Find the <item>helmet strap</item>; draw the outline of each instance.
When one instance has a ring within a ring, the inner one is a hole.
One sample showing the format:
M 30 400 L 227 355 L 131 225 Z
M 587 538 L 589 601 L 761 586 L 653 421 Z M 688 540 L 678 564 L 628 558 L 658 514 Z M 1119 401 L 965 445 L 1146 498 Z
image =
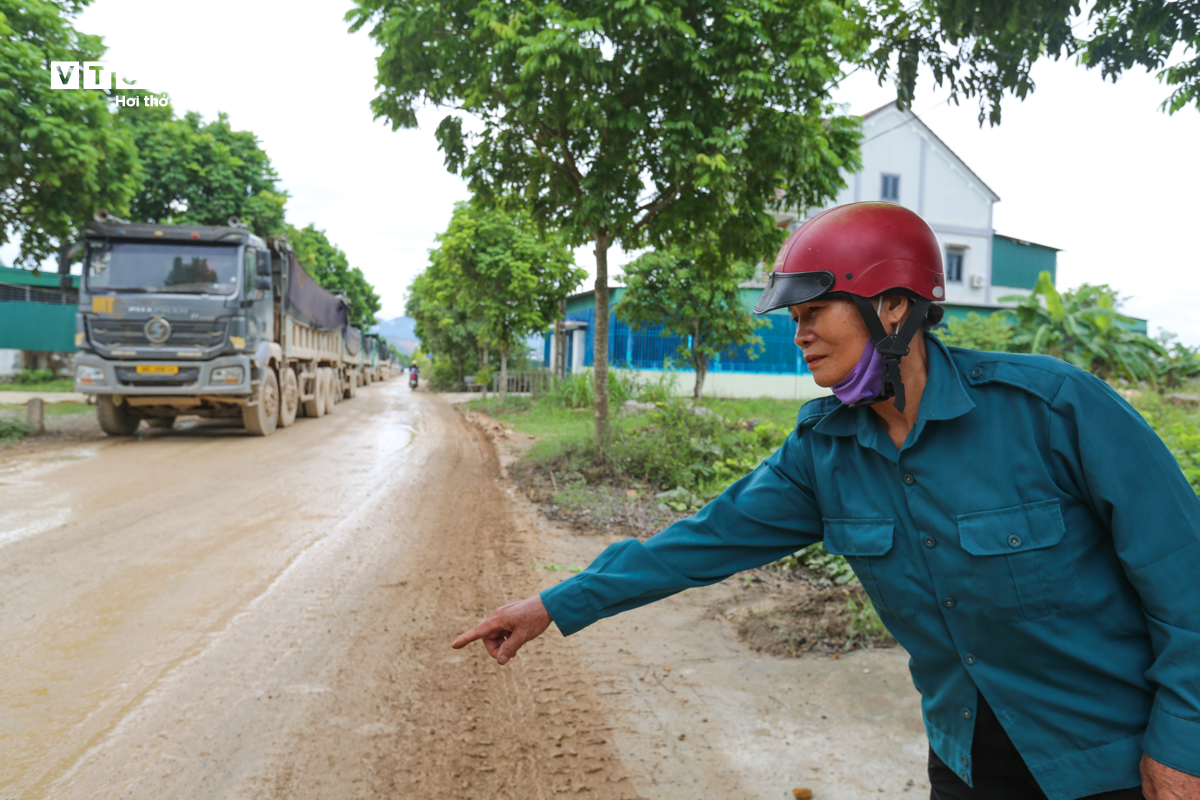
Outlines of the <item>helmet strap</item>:
M 906 405 L 904 388 L 901 380 L 900 359 L 910 353 L 909 343 L 925 318 L 932 302 L 925 298 L 913 299 L 913 306 L 895 333 L 889 334 L 885 331 L 879 314 L 868 298 L 851 295 L 867 328 L 876 349 L 882 356 L 884 369 L 880 394 L 874 398 L 870 398 L 854 403 L 851 407 L 867 406 L 894 397 L 895 408 L 902 413 Z

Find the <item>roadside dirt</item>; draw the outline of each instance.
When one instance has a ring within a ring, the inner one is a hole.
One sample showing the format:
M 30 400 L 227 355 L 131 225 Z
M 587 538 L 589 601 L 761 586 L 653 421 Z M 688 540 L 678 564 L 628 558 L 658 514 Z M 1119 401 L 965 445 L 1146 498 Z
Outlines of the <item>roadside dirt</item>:
M 749 575 L 682 594 L 596 624 L 567 641 L 575 647 L 597 687 L 631 784 L 643 797 L 666 800 L 701 798 L 791 798 L 794 787 L 811 789 L 816 800 L 862 800 L 868 797 L 928 797 L 929 788 L 925 770 L 927 747 L 917 696 L 907 672 L 907 654 L 898 647 L 839 653 L 838 643 L 818 638 L 816 651 L 799 655 L 778 632 L 781 625 L 837 633 L 844 620 L 845 588 L 812 586 L 763 574 L 760 581 Z M 536 563 L 547 587 L 591 561 L 604 547 L 631 532 L 622 522 L 599 532 L 589 519 L 573 522 L 547 518 L 545 502 L 530 498 L 506 475 L 533 440 L 484 415 L 466 412 L 467 418 L 495 443 L 519 528 L 536 532 L 542 548 Z

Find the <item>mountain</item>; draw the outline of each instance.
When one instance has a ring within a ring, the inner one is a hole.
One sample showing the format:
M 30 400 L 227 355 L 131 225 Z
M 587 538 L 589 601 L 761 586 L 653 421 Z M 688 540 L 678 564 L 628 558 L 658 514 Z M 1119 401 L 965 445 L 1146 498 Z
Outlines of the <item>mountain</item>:
M 380 322 L 370 332 L 381 335 L 395 346 L 399 350 L 406 354 L 410 354 L 420 345 L 415 332 L 415 321 L 407 316 L 403 316 Z

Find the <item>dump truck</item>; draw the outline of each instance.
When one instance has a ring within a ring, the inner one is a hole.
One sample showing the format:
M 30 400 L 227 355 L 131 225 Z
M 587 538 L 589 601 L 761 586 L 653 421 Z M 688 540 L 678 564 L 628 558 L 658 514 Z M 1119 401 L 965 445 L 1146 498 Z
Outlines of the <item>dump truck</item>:
M 154 427 L 170 428 L 178 415 L 240 418 L 248 433 L 264 436 L 293 423 L 298 416 L 322 417 L 357 386 L 355 355 L 359 340 L 349 325 L 346 299 L 327 292 L 304 270 L 284 236 L 261 238 L 231 217 L 228 226 L 134 224 L 99 213 L 83 227 L 81 241 L 59 251 L 59 273 L 68 281 L 71 262 L 80 257 L 83 263 L 76 328 L 75 391 L 95 396 L 100 427 L 110 436 L 134 435 L 142 419 Z

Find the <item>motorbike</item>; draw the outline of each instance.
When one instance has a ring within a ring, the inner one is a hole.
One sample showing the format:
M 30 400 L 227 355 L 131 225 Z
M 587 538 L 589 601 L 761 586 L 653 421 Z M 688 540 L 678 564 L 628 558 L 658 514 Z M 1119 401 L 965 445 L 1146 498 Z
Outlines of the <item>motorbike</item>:
M 418 377 L 414 374 L 410 374 L 409 383 L 410 389 L 415 390 L 418 385 Z

